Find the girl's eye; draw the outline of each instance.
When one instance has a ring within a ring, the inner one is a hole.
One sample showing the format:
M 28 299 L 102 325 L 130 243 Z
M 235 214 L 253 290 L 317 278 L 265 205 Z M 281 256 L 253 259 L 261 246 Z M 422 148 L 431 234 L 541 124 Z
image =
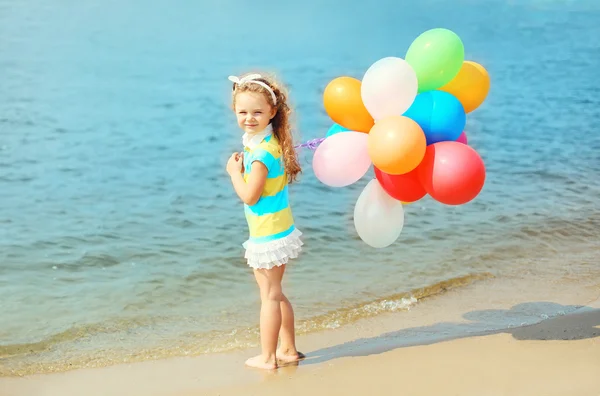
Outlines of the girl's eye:
M 260 111 L 256 112 L 254 113 L 256 114 L 262 114 L 262 112 Z
M 246 112 L 245 111 L 241 111 L 241 112 L 238 113 L 240 114 L 246 114 Z

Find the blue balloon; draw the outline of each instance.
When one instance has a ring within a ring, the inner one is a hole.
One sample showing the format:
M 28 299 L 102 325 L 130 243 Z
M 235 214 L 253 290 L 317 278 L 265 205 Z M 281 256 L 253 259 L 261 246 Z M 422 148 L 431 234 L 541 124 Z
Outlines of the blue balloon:
M 340 132 L 350 131 L 350 130 L 336 123 L 334 123 L 329 130 L 326 135 L 326 137 L 336 134 Z
M 412 119 L 420 125 L 426 135 L 427 145 L 443 141 L 456 141 L 460 136 L 464 129 L 466 122 L 466 114 L 463 106 L 457 98 L 451 94 L 443 91 L 434 90 L 418 94 L 411 106 L 403 115 Z

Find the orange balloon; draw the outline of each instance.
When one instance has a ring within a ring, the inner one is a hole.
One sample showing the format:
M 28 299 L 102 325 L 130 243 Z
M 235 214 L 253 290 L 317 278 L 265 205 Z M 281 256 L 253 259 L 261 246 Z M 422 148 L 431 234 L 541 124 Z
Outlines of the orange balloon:
M 464 61 L 460 70 L 456 76 L 447 84 L 439 89 L 455 96 L 463 105 L 465 112 L 468 113 L 479 107 L 485 99 L 490 89 L 490 77 L 485 68 L 476 62 L 468 61 Z
M 373 164 L 382 171 L 389 174 L 404 174 L 409 172 L 416 168 L 421 162 L 426 152 L 426 138 L 424 133 L 420 126 L 410 118 L 402 116 L 391 116 L 378 120 L 369 133 L 368 146 L 368 151 Z
M 361 91 L 361 82 L 355 78 L 349 77 L 338 77 L 330 82 L 325 89 L 323 98 L 325 110 L 332 120 L 338 124 L 350 130 L 368 133 L 374 123 L 373 119 L 362 102 Z

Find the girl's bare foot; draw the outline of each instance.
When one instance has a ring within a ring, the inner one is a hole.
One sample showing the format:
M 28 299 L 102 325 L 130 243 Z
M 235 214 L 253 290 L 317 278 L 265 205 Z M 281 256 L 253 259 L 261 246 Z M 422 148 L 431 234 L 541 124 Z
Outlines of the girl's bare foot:
M 295 362 L 301 360 L 305 358 L 305 355 L 300 352 L 287 350 L 277 350 L 276 355 L 278 360 L 287 363 Z
M 250 367 L 262 369 L 271 370 L 277 369 L 277 364 L 274 358 L 268 359 L 266 359 L 262 354 L 249 359 L 245 362 L 246 365 Z

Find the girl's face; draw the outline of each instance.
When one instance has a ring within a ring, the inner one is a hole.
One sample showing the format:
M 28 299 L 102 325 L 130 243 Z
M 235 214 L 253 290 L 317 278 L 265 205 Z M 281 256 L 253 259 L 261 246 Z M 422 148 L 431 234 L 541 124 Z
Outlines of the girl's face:
M 250 135 L 258 133 L 264 130 L 268 125 L 270 121 L 275 115 L 275 109 L 272 108 L 263 94 L 254 92 L 239 92 L 235 98 L 235 111 L 239 127 Z

